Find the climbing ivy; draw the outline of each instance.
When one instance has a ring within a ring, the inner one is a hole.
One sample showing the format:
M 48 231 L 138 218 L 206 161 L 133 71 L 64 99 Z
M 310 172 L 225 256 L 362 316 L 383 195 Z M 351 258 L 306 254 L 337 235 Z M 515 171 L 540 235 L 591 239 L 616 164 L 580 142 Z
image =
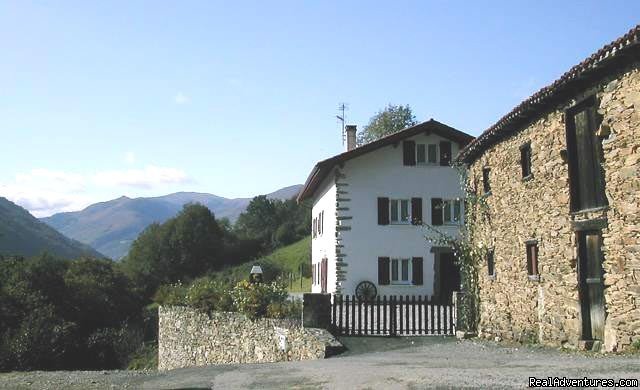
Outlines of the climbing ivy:
M 465 167 L 461 165 L 454 165 L 459 174 L 461 187 L 465 195 L 464 203 L 465 207 L 465 222 L 457 236 L 453 236 L 429 224 L 422 224 L 426 231 L 425 239 L 433 245 L 451 248 L 456 262 L 459 267 L 461 275 L 462 292 L 464 292 L 464 297 L 462 301 L 462 324 L 466 325 L 467 330 L 476 330 L 479 317 L 479 276 L 478 269 L 486 255 L 488 249 L 473 244 L 474 229 L 482 218 L 488 218 L 487 207 L 485 196 L 477 194 L 477 188 L 476 183 L 471 181 L 467 176 Z

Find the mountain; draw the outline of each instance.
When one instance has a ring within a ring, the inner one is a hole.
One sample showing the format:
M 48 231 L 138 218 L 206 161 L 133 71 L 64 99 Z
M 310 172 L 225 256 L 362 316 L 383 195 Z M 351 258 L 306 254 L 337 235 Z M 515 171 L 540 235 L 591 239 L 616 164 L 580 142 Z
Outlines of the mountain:
M 23 208 L 0 196 L 0 255 L 19 255 L 27 257 L 37 255 L 45 252 L 65 258 L 77 258 L 82 256 L 105 257 L 87 245 L 66 237 L 56 230 L 36 218 Z
M 201 203 L 210 209 L 218 219 L 227 218 L 233 223 L 250 203 L 251 198 L 240 198 L 230 199 L 206 193 L 186 192 L 179 192 L 163 196 L 147 198 L 134 198 L 122 197 L 112 200 L 91 205 L 81 211 L 61 213 L 41 219 L 47 224 L 67 236 L 89 245 L 113 259 L 119 260 L 127 254 L 130 247 L 141 231 L 154 222 L 161 223 L 176 215 L 186 203 Z M 280 189 L 265 196 L 272 199 L 290 199 L 298 193 L 302 186 L 296 185 Z

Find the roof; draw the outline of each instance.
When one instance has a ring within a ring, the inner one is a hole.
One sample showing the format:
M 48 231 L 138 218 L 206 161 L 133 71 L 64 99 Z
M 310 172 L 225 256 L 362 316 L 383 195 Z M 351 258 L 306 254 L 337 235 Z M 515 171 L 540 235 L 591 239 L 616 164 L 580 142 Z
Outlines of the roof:
M 605 77 L 613 70 L 631 63 L 640 60 L 640 25 L 637 25 L 626 34 L 602 48 L 580 63 L 572 68 L 551 84 L 543 88 L 521 103 L 478 137 L 459 153 L 457 160 L 470 164 L 491 146 L 518 132 L 529 122 L 542 115 L 546 110 L 557 105 L 573 96 L 576 92 Z
M 318 187 L 336 165 L 362 155 L 376 150 L 388 145 L 394 144 L 402 140 L 425 132 L 435 134 L 459 143 L 462 146 L 466 145 L 473 140 L 473 136 L 470 135 L 434 120 L 430 120 L 391 134 L 374 141 L 319 162 L 314 166 L 297 198 L 298 203 L 305 200 L 314 194 Z

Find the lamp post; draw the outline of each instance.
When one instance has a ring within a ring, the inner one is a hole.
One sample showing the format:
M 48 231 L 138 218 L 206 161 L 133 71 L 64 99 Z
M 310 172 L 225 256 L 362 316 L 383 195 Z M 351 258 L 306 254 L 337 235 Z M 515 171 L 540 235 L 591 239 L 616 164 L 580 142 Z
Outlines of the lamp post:
M 250 273 L 250 280 L 249 278 L 250 283 L 254 283 L 257 284 L 262 282 L 263 276 L 263 272 L 261 266 L 257 265 L 254 265 L 251 270 Z

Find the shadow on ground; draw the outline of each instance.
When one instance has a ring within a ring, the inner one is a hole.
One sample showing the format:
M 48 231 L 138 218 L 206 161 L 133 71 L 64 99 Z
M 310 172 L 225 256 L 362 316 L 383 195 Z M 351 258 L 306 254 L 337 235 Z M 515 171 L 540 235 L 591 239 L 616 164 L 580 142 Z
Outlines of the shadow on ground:
M 336 356 L 344 357 L 372 353 L 382 353 L 382 352 L 421 347 L 445 343 L 456 343 L 455 337 L 449 336 L 417 336 L 413 337 L 409 336 L 396 337 L 380 336 L 343 336 L 338 338 L 347 350 Z

